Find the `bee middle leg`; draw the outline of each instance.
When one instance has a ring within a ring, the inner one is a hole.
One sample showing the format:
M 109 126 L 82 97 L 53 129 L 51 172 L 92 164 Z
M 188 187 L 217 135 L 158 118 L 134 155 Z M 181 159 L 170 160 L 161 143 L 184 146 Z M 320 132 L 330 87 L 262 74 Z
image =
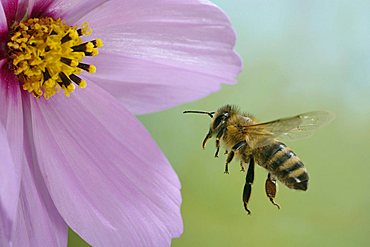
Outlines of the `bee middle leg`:
M 252 185 L 254 180 L 254 168 L 255 164 L 253 155 L 252 157 L 251 155 L 248 168 L 246 176 L 246 179 L 243 191 L 243 203 L 244 207 L 248 214 L 249 216 L 251 213 L 252 212 L 248 209 L 247 205 L 249 201 L 252 189 Z
M 244 165 L 244 163 L 241 159 L 240 164 L 240 166 L 241 170 L 239 171 L 244 172 L 245 172 Z
M 266 194 L 269 199 L 273 205 L 275 205 L 279 210 L 280 208 L 279 204 L 275 203 L 274 201 L 275 195 L 276 197 L 277 188 L 276 179 L 269 173 L 265 183 L 265 188 Z
M 220 140 L 224 134 L 226 129 L 227 128 L 223 128 L 217 133 L 216 140 L 216 150 L 215 157 L 218 157 L 218 155 L 220 147 Z
M 228 174 L 229 173 L 228 170 L 228 165 L 232 160 L 234 158 L 235 152 L 236 152 L 241 148 L 247 144 L 246 141 L 242 141 L 238 143 L 233 146 L 230 152 L 230 154 L 229 152 L 226 160 L 225 169 L 224 173 Z

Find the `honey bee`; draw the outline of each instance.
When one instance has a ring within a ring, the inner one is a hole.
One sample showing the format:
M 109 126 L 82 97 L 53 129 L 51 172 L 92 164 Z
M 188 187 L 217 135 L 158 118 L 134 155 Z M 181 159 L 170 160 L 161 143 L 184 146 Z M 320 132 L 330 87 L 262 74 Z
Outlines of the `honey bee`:
M 221 144 L 225 147 L 227 156 L 226 160 L 224 173 L 229 173 L 228 166 L 235 156 L 240 160 L 241 172 L 247 168 L 245 183 L 243 191 L 242 199 L 244 207 L 248 214 L 252 213 L 248 208 L 248 203 L 250 198 L 254 176 L 255 163 L 265 168 L 268 172 L 267 178 L 265 184 L 265 191 L 267 196 L 273 205 L 280 209 L 280 206 L 274 201 L 277 190 L 277 180 L 291 189 L 306 191 L 308 187 L 309 176 L 307 171 L 302 162 L 294 152 L 277 138 L 285 137 L 291 139 L 298 139 L 310 136 L 314 130 L 325 125 L 334 119 L 334 114 L 324 111 L 317 111 L 304 113 L 291 117 L 283 118 L 267 122 L 259 123 L 254 116 L 249 114 L 240 112 L 236 106 L 226 105 L 220 108 L 215 112 L 193 111 L 184 111 L 184 113 L 192 113 L 205 114 L 209 115 L 212 119 L 209 130 L 202 143 L 202 148 L 204 149 L 208 140 L 214 136 L 216 139 L 216 148 L 215 157 L 218 157 Z

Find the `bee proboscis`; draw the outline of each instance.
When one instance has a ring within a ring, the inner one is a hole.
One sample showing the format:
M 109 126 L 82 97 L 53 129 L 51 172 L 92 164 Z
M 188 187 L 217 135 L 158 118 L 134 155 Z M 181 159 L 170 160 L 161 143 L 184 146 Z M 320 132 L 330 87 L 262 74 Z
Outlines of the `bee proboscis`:
M 267 196 L 272 203 L 280 209 L 280 206 L 274 201 L 277 190 L 277 180 L 291 189 L 307 191 L 309 177 L 307 171 L 302 162 L 291 149 L 281 142 L 277 138 L 285 137 L 292 140 L 304 138 L 309 136 L 317 129 L 325 125 L 334 119 L 334 114 L 324 111 L 316 111 L 304 113 L 295 116 L 262 123 L 257 122 L 256 118 L 249 114 L 240 112 L 236 106 L 226 105 L 214 112 L 196 111 L 184 111 L 184 113 L 190 113 L 205 114 L 209 115 L 212 119 L 209 130 L 202 143 L 204 149 L 208 140 L 213 137 L 216 137 L 216 148 L 215 157 L 218 157 L 221 144 L 225 147 L 227 156 L 226 160 L 224 173 L 229 173 L 228 166 L 235 156 L 240 159 L 241 172 L 247 168 L 246 177 L 242 198 L 244 207 L 248 214 L 251 214 L 248 205 L 253 185 L 255 163 L 265 168 L 268 172 L 267 178 L 265 184 L 265 191 Z

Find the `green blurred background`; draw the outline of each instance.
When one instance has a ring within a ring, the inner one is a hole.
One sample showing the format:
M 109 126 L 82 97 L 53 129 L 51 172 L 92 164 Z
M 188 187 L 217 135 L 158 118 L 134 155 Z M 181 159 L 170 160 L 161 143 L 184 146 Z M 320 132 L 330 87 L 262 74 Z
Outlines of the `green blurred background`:
M 240 83 L 234 86 L 223 86 L 221 91 L 202 100 L 161 112 L 140 117 L 171 162 L 182 183 L 184 231 L 182 237 L 173 241 L 173 247 L 191 246 L 370 246 L 370 160 L 369 156 L 370 136 L 370 1 L 270 1 L 216 0 L 217 4 L 228 14 L 238 35 L 237 49 L 244 61 L 244 69 L 239 78 Z M 214 144 L 210 143 L 205 151 L 199 147 L 207 131 L 210 119 L 200 115 L 183 115 L 181 111 L 191 109 L 212 111 L 225 104 L 235 104 L 252 113 L 262 120 L 268 120 L 313 110 L 328 110 L 336 113 L 336 119 L 332 124 L 321 129 L 310 139 L 287 143 L 304 162 L 310 174 L 309 190 L 305 192 L 289 190 L 281 184 L 276 201 L 282 206 L 280 211 L 269 202 L 264 193 L 264 183 L 267 173 L 257 166 L 250 207 L 253 216 L 247 216 L 241 202 L 241 196 L 245 175 L 241 173 L 237 162 L 231 163 L 229 176 L 223 174 L 225 157 L 213 158 Z M 72 231 L 68 246 L 86 246 Z

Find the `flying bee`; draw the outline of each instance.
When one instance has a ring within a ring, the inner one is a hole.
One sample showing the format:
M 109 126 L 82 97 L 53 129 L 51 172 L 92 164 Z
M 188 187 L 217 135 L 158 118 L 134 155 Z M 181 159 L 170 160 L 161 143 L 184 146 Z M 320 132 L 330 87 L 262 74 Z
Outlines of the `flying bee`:
M 267 196 L 272 203 L 280 209 L 280 206 L 274 201 L 277 190 L 277 180 L 291 189 L 306 191 L 308 187 L 309 176 L 302 162 L 290 148 L 276 138 L 285 137 L 291 139 L 298 139 L 310 136 L 314 131 L 332 121 L 334 117 L 332 113 L 321 111 L 317 111 L 304 113 L 291 117 L 278 119 L 273 121 L 259 123 L 254 116 L 249 114 L 240 112 L 236 106 L 226 105 L 214 112 L 194 111 L 184 111 L 184 113 L 192 113 L 205 114 L 209 115 L 212 119 L 209 130 L 202 143 L 202 148 L 204 149 L 208 140 L 214 136 L 216 139 L 216 148 L 215 157 L 218 157 L 221 144 L 225 147 L 227 155 L 224 172 L 229 173 L 228 166 L 235 156 L 239 159 L 242 172 L 247 168 L 245 183 L 242 198 L 244 207 L 249 215 L 248 203 L 250 198 L 254 176 L 255 163 L 265 168 L 268 172 L 267 178 L 265 184 L 265 191 Z

